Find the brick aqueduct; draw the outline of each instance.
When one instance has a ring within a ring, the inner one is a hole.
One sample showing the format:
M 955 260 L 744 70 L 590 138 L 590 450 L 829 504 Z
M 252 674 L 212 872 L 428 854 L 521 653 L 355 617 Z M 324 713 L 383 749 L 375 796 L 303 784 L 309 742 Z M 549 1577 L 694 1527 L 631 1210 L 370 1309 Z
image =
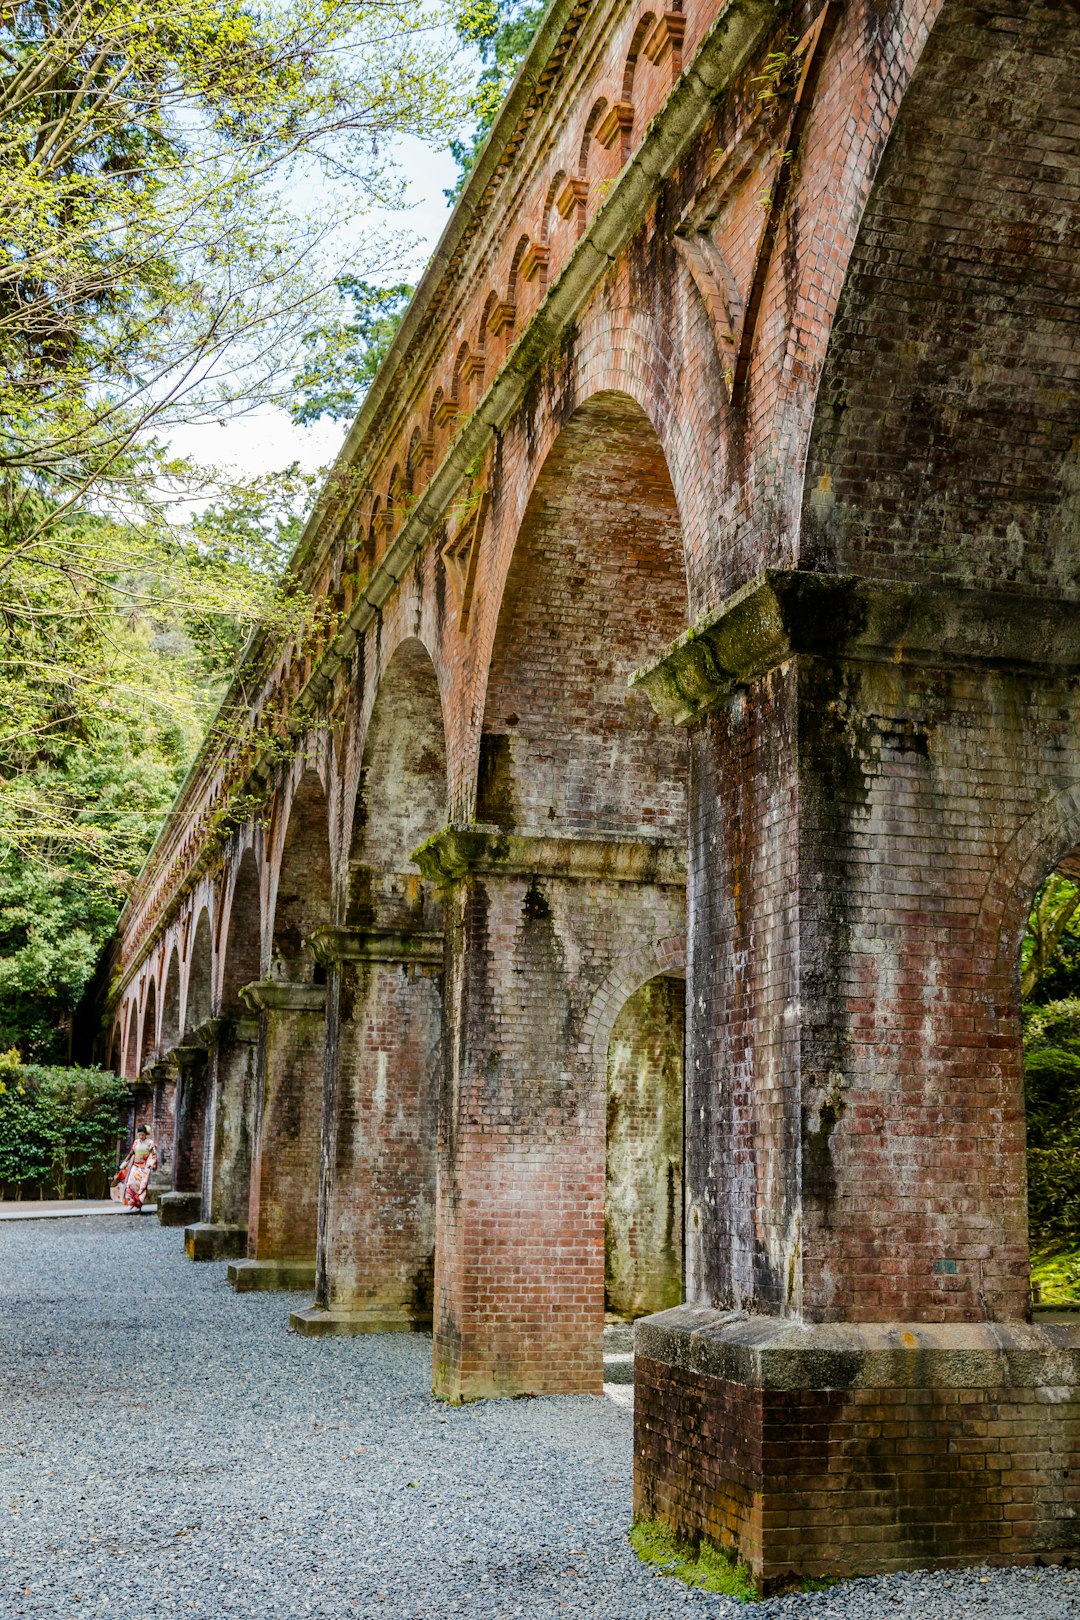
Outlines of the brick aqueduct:
M 692 0 L 650 12 L 647 0 L 555 0 L 293 559 L 296 586 L 315 600 L 315 631 L 255 640 L 121 919 L 101 1039 L 165 1142 L 193 1257 L 232 1254 L 236 1287 L 311 1286 L 299 1330 L 355 1332 L 433 1325 L 435 1391 L 450 1398 L 601 1389 L 604 1310 L 636 1318 L 635 1510 L 738 1553 L 765 1586 L 800 1573 L 1080 1555 L 1080 1327 L 1031 1318 L 1017 956 L 1034 889 L 1080 842 L 1080 12 L 1073 0 Z

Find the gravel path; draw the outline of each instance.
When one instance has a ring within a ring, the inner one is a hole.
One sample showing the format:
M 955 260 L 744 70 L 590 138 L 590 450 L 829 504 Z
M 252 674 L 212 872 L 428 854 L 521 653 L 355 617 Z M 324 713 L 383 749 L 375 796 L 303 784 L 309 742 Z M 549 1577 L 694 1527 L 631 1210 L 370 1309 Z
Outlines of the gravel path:
M 962 1620 L 1080 1620 L 1080 1576 L 1058 1571 L 979 1571 L 861 1581 L 746 1608 L 722 1597 L 692 1592 L 640 1565 L 626 1544 L 631 1470 L 630 1413 L 605 1399 L 549 1398 L 445 1408 L 429 1395 L 430 1341 L 420 1335 L 318 1341 L 287 1334 L 288 1296 L 234 1296 L 220 1266 L 187 1263 L 176 1234 L 147 1219 L 86 1219 L 0 1226 L 0 1617 L 90 1617 L 121 1606 L 182 1620 L 467 1616 L 471 1620 L 589 1616 L 595 1620 L 740 1615 L 749 1620 Z M 140 1595 L 124 1604 L 124 1582 L 135 1577 Z

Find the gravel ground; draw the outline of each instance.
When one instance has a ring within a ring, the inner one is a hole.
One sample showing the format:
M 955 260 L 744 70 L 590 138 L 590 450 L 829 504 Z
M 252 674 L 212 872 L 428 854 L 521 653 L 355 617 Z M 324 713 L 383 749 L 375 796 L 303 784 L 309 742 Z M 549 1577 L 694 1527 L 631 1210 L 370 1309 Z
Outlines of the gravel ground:
M 757 1620 L 962 1620 L 1080 1620 L 1080 1576 L 1056 1570 L 977 1571 L 860 1581 L 752 1606 L 686 1589 L 640 1565 L 626 1544 L 631 1470 L 631 1413 L 604 1398 L 547 1398 L 446 1409 L 429 1396 L 430 1340 L 417 1335 L 318 1341 L 287 1334 L 288 1296 L 235 1296 L 225 1283 L 223 1266 L 187 1263 L 177 1234 L 145 1217 L 0 1225 L 0 1617 L 84 1617 L 113 1607 L 195 1620 L 466 1616 L 478 1620 L 517 1616 L 649 1617 L 742 1615 Z

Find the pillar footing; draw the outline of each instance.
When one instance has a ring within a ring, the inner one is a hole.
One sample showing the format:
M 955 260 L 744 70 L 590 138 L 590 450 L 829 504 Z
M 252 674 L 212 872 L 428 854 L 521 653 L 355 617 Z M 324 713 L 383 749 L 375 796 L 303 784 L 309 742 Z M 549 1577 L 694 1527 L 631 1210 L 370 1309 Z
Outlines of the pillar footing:
M 242 1259 L 246 1253 L 247 1230 L 245 1226 L 234 1224 L 203 1222 L 197 1222 L 185 1228 L 184 1236 L 185 1250 L 189 1258 L 195 1261 L 216 1261 Z
M 262 1260 L 242 1259 L 229 1263 L 226 1279 L 237 1292 L 262 1291 L 298 1291 L 313 1288 L 315 1280 L 315 1262 L 311 1260 Z
M 1080 1322 L 813 1324 L 684 1306 L 637 1322 L 635 1334 L 635 1515 L 661 1520 L 692 1541 L 704 1536 L 748 1566 L 764 1591 L 806 1576 L 846 1576 L 986 1562 L 1072 1562 L 1080 1557 L 1080 1487 L 1074 1464 L 1080 1444 Z
M 157 1212 L 159 1223 L 164 1226 L 175 1227 L 184 1227 L 197 1220 L 201 1212 L 201 1194 L 197 1191 L 169 1191 L 159 1194 L 157 1201 Z
M 327 1309 L 314 1306 L 290 1314 L 290 1329 L 304 1336 L 316 1337 L 337 1335 L 342 1336 L 416 1331 L 429 1332 L 431 1328 L 431 1316 L 416 1316 L 404 1310 L 375 1307 L 367 1310 Z

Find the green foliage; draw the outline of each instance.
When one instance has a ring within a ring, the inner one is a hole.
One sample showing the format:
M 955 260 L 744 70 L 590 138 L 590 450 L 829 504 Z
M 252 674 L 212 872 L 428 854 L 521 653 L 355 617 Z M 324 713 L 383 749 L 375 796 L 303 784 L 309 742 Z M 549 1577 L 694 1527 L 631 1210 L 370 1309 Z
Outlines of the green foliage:
M 753 1601 L 758 1594 L 750 1571 L 704 1540 L 695 1548 L 678 1537 L 661 1521 L 640 1520 L 629 1531 L 630 1543 L 641 1560 L 657 1567 L 660 1572 L 707 1591 L 718 1592 L 746 1601 Z
M 476 48 L 483 64 L 468 104 L 475 121 L 471 137 L 450 139 L 449 150 L 460 168 L 457 184 L 445 193 L 450 201 L 456 200 L 494 121 L 510 86 L 531 44 L 546 8 L 545 3 L 532 3 L 528 0 L 474 0 L 459 11 L 458 31 L 462 40 Z
M 1050 875 L 1037 892 L 1021 948 L 1021 986 L 1024 1001 L 1042 1004 L 1080 994 L 1080 887 L 1056 871 Z
M 26 1189 L 42 1190 L 44 1196 L 69 1197 L 92 1188 L 100 1196 L 117 1162 L 116 1150 L 121 1110 L 127 1097 L 126 1084 L 115 1075 L 99 1068 L 90 1069 L 25 1066 L 17 1061 L 18 1053 L 6 1053 L 0 1064 L 0 1186 L 7 1194 L 21 1195 Z
M 294 395 L 287 405 L 293 420 L 303 425 L 325 417 L 337 420 L 353 420 L 375 376 L 396 333 L 414 288 L 404 282 L 384 289 L 356 276 L 337 276 L 335 285 L 342 299 L 350 305 L 349 317 L 313 327 L 302 338 L 307 357 L 294 378 Z
M 1034 1253 L 1031 1268 L 1032 1292 L 1038 1303 L 1047 1305 L 1080 1303 L 1080 1246 L 1073 1245 L 1064 1247 L 1052 1244 L 1047 1249 Z
M 1071 998 L 1025 1011 L 1025 1100 L 1028 1149 L 1029 1219 L 1033 1242 L 1038 1246 L 1080 1239 L 1080 999 Z

